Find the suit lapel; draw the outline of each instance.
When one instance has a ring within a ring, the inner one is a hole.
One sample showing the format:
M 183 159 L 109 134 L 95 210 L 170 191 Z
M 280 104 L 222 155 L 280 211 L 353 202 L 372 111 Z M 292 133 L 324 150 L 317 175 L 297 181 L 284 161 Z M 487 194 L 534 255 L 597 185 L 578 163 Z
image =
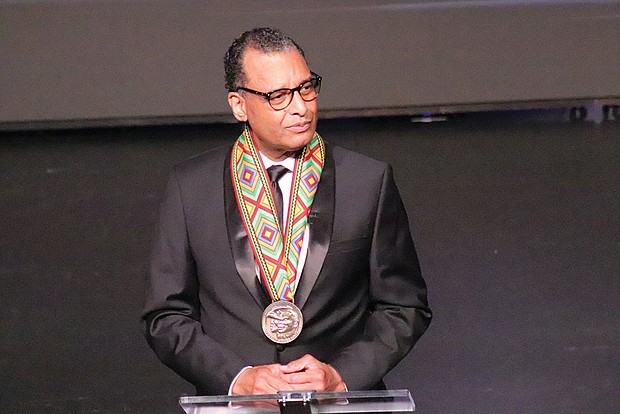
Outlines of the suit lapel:
M 335 165 L 329 145 L 325 144 L 326 151 L 323 170 L 321 174 L 320 183 L 312 205 L 308 220 L 310 227 L 310 240 L 307 257 L 299 284 L 294 299 L 297 306 L 302 309 L 307 300 L 321 271 L 328 249 L 332 236 L 332 232 L 334 216 L 335 192 Z
M 300 309 L 304 305 L 317 279 L 323 264 L 332 236 L 335 196 L 335 167 L 330 147 L 326 144 L 325 162 L 318 189 L 314 199 L 308 221 L 310 226 L 310 241 L 306 260 L 299 285 L 295 294 L 295 303 Z M 228 235 L 230 245 L 237 271 L 248 290 L 258 305 L 264 308 L 270 303 L 269 297 L 258 282 L 254 258 L 237 205 L 232 185 L 230 167 L 230 151 L 225 161 L 224 174 L 224 194 Z
M 266 307 L 270 302 L 266 293 L 263 291 L 256 274 L 256 267 L 253 254 L 248 240 L 247 235 L 236 201 L 233 188 L 230 167 L 230 158 L 231 152 L 229 151 L 225 161 L 224 174 L 224 195 L 228 236 L 235 265 L 238 273 L 249 292 L 262 309 Z

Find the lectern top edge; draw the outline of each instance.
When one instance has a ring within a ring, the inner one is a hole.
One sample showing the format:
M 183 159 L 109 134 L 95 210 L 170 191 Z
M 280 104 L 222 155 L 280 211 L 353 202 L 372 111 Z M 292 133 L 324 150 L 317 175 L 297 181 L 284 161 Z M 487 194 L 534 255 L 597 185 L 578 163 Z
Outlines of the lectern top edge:
M 296 391 L 280 392 L 276 394 L 222 396 L 185 396 L 179 398 L 179 403 L 186 413 L 191 414 L 269 414 L 273 413 L 288 414 L 326 414 L 359 413 L 403 413 L 415 411 L 415 406 L 409 390 L 371 390 L 369 391 L 334 392 Z

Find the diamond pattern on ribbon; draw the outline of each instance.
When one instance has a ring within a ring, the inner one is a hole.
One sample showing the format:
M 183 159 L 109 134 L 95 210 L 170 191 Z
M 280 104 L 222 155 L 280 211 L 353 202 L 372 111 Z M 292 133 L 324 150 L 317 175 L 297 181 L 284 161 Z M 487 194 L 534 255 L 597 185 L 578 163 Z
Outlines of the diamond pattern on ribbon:
M 304 185 L 304 189 L 309 193 L 315 191 L 318 185 L 319 181 L 315 171 L 314 170 L 310 170 L 303 176 L 301 181 Z
M 240 179 L 241 183 L 248 187 L 251 190 L 255 187 L 256 179 L 257 174 L 256 169 L 251 167 L 246 164 L 242 166 L 241 174 L 240 175 Z
M 277 240 L 276 236 L 278 232 L 277 228 L 269 223 L 263 223 L 263 224 L 258 233 L 259 239 L 261 241 L 268 244 L 269 246 L 273 246 Z
M 297 254 L 298 256 L 301 252 L 301 249 L 303 244 L 303 240 L 305 232 L 301 231 L 297 236 L 293 238 L 292 242 L 292 246 L 294 247 Z

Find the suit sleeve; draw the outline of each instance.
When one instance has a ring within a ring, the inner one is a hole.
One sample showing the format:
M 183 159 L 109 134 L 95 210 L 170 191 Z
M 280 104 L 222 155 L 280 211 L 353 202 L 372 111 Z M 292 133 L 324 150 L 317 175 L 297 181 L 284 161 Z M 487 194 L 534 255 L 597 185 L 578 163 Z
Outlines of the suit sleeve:
M 153 251 L 150 270 L 147 281 L 147 294 L 142 319 L 143 332 L 149 344 L 161 361 L 198 388 L 216 394 L 226 394 L 231 381 L 244 365 L 243 361 L 232 352 L 204 333 L 201 327 L 200 317 L 199 287 L 194 261 L 189 243 L 184 211 L 183 201 L 177 176 L 173 173 L 169 179 L 165 197 L 161 207 L 159 228 Z
M 388 164 L 384 173 L 377 206 L 369 259 L 369 313 L 363 333 L 330 362 L 341 374 L 349 390 L 368 389 L 378 384 L 387 373 L 406 356 L 429 325 L 431 318 L 431 312 L 427 303 L 426 286 L 421 274 L 417 256 L 410 232 L 406 212 L 394 181 L 391 168 Z

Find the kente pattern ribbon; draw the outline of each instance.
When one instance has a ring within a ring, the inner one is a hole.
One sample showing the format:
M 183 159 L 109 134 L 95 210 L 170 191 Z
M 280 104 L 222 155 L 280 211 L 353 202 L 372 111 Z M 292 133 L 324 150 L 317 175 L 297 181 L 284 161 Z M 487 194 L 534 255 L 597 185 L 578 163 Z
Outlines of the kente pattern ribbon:
M 266 287 L 273 301 L 282 300 L 292 301 L 297 287 L 296 273 L 310 209 L 319 183 L 324 161 L 325 148 L 322 138 L 316 133 L 309 144 L 300 151 L 295 164 L 288 215 L 289 219 L 284 234 L 277 218 L 275 202 L 267 174 L 254 143 L 251 131 L 247 126 L 234 144 L 231 156 L 231 174 L 237 203 L 259 270 L 261 279 Z

